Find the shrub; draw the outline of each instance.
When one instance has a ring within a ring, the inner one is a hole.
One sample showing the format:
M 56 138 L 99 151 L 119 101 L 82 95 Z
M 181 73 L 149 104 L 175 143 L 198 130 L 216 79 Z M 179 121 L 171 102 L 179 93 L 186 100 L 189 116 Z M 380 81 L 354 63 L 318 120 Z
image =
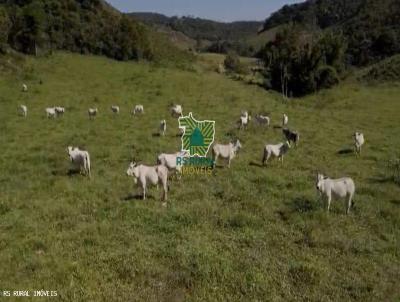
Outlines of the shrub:
M 229 52 L 226 57 L 224 63 L 224 65 L 227 71 L 243 74 L 245 73 L 245 69 L 244 65 L 240 62 L 240 58 L 238 54 L 234 52 Z

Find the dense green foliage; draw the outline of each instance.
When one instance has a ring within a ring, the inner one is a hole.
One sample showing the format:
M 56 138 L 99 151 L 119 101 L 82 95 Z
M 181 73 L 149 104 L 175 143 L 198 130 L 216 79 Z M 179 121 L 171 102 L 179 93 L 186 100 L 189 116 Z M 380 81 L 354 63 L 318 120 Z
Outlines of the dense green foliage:
M 46 53 L 51 50 L 60 49 L 76 52 L 103 55 L 120 60 L 141 59 L 156 59 L 177 51 L 153 33 L 142 24 L 120 13 L 101 0 L 33 0 L 26 1 L 6 0 L 0 0 L 0 46 L 7 42 L 14 50 L 30 54 Z
M 309 0 L 304 3 L 284 7 L 267 19 L 264 25 L 265 30 L 284 24 L 292 22 L 310 26 L 314 29 L 333 29 L 337 31 L 341 31 L 348 42 L 347 56 L 346 61 L 348 64 L 359 65 L 365 65 L 382 59 L 400 52 L 400 1 L 396 0 Z
M 322 88 L 329 88 L 339 82 L 338 74 L 343 70 L 345 56 L 346 44 L 342 36 L 331 32 L 316 32 L 310 33 L 299 26 L 291 25 L 283 28 L 276 36 L 275 40 L 268 43 L 260 54 L 265 63 L 266 67 L 265 75 L 270 81 L 269 87 L 283 93 L 286 97 L 291 96 L 299 96 L 316 91 Z
M 225 69 L 229 72 L 233 72 L 239 74 L 245 73 L 245 68 L 243 64 L 241 63 L 240 58 L 238 54 L 232 51 L 230 51 L 226 56 L 225 60 L 224 61 L 224 65 Z
M 347 83 L 295 102 L 282 103 L 276 94 L 199 67 L 196 72 L 172 68 L 162 68 L 146 62 L 118 62 L 101 57 L 57 53 L 49 57 L 26 57 L 26 72 L 0 76 L 0 143 L 2 150 L 0 161 L 0 283 L 3 290 L 57 289 L 59 296 L 48 301 L 98 302 L 135 301 L 230 301 L 344 301 L 355 302 L 378 301 L 400 301 L 400 256 L 400 186 L 393 182 L 392 168 L 388 171 L 387 162 L 399 156 L 399 84 L 373 87 Z M 173 102 L 181 103 L 186 113 L 192 111 L 196 118 L 216 120 L 216 141 L 227 144 L 232 137 L 240 137 L 243 147 L 229 169 L 220 161 L 212 176 L 186 176 L 170 182 L 169 204 L 165 209 L 159 200 L 160 191 L 150 187 L 146 203 L 133 197 L 139 192 L 131 179 L 124 174 L 132 158 L 147 164 L 155 164 L 157 153 L 178 151 L 181 145 L 177 120 L 169 116 L 168 105 Z M 330 214 L 315 190 L 315 174 L 318 170 L 332 177 L 352 176 L 356 184 L 355 206 L 349 216 L 345 215 L 343 201 L 333 201 Z M 283 112 L 289 115 L 289 126 L 301 134 L 300 146 L 290 150 L 282 164 L 276 160 L 266 167 L 260 166 L 264 144 L 282 142 L 281 130 L 272 127 L 280 124 Z M 68 145 L 80 146 L 90 152 L 92 164 L 92 179 L 67 174 L 70 164 L 65 149 Z M 268 130 L 251 124 L 246 131 L 237 131 L 235 123 L 242 109 L 254 113 L 268 112 L 273 123 Z M 352 147 L 351 134 L 356 130 L 364 132 L 367 140 L 361 158 L 345 151 Z M 48 121 L 43 108 L 56 105 L 65 106 L 67 111 L 62 118 Z M 129 114 L 132 107 L 139 103 L 145 106 L 145 115 L 134 118 Z M 168 125 L 166 137 L 153 136 L 164 117 Z M 100 109 L 97 119 L 89 121 L 86 110 L 94 105 Z M 20 103 L 28 105 L 28 116 L 25 120 L 16 114 Z M 41 301 L 46 299 L 0 297 L 1 301 Z M 114 104 L 121 106 L 120 116 L 114 116 L 109 108 Z M 27 94 L 20 91 L 22 81 L 30 86 Z
M 205 19 L 190 17 L 167 17 L 161 14 L 149 13 L 131 13 L 129 15 L 150 25 L 161 26 L 168 27 L 175 31 L 182 32 L 187 36 L 197 41 L 200 46 L 198 50 L 203 51 L 207 51 L 226 54 L 230 51 L 234 51 L 243 56 L 251 56 L 255 54 L 254 46 L 246 41 L 251 37 L 256 37 L 258 31 L 263 23 L 254 21 L 241 21 L 229 23 L 219 22 Z M 204 40 L 207 41 L 204 46 L 199 42 Z

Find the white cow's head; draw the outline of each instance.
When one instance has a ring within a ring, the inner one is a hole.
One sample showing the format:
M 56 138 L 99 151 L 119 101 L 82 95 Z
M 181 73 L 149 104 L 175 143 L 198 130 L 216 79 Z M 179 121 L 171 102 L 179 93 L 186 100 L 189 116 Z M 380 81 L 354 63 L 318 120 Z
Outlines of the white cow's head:
M 323 183 L 326 178 L 323 174 L 317 173 L 316 186 L 317 190 L 320 192 L 322 191 Z
M 127 175 L 135 178 L 135 183 L 136 181 L 136 180 L 139 176 L 139 171 L 138 167 L 136 163 L 133 162 L 131 163 L 130 164 L 126 173 L 127 173 Z
M 236 152 L 240 150 L 242 147 L 242 146 L 239 139 L 238 138 L 234 144 L 234 147 Z

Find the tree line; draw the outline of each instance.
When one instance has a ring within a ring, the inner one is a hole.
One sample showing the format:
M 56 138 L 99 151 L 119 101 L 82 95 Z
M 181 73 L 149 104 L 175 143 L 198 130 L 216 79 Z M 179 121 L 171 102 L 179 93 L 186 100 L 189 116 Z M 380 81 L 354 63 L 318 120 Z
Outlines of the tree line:
M 172 53 L 178 50 L 175 49 L 159 36 L 144 25 L 121 13 L 114 9 L 102 0 L 0 0 L 0 51 L 5 52 L 8 47 L 20 52 L 36 55 L 54 50 L 66 50 L 86 54 L 102 55 L 119 60 L 155 59 L 159 56 L 166 55 L 166 50 Z

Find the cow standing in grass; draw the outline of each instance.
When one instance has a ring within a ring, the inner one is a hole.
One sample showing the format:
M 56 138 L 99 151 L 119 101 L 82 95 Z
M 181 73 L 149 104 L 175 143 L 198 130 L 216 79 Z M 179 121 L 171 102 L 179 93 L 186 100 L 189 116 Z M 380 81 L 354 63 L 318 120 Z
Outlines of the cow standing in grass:
M 136 105 L 133 110 L 132 113 L 132 115 L 143 114 L 144 114 L 144 106 L 142 105 Z
M 288 115 L 284 114 L 283 113 L 282 122 L 282 127 L 284 127 L 288 125 L 289 120 Z
M 251 117 L 247 111 L 243 111 L 241 116 L 239 122 L 238 120 L 239 128 L 239 129 L 243 130 L 243 129 L 247 128 L 251 120 Z
M 298 132 L 290 130 L 286 128 L 283 128 L 282 130 L 283 134 L 288 142 L 292 142 L 295 144 L 296 148 L 298 144 L 300 139 L 300 134 Z
M 121 107 L 117 106 L 113 105 L 115 106 L 111 106 L 111 110 L 115 115 L 116 113 L 116 115 L 120 113 L 120 108 Z
M 96 108 L 92 108 L 88 109 L 88 111 L 89 119 L 93 119 L 97 116 L 98 112 L 98 109 Z
M 214 162 L 214 166 L 215 166 L 218 159 L 220 157 L 227 160 L 228 162 L 228 168 L 230 168 L 231 162 L 235 157 L 237 153 L 242 147 L 242 146 L 239 140 L 235 140 L 237 141 L 234 143 L 230 143 L 226 145 L 219 144 L 215 144 L 212 149 L 213 158 Z
M 20 105 L 19 108 L 19 110 L 21 114 L 23 117 L 27 117 L 27 115 L 28 111 L 27 106 L 23 105 Z
M 167 129 L 167 124 L 166 120 L 162 120 L 160 123 L 160 136 L 165 136 L 166 131 Z
M 277 157 L 279 161 L 283 164 L 283 159 L 285 154 L 289 151 L 290 147 L 290 142 L 285 142 L 287 143 L 281 143 L 276 145 L 272 145 L 270 144 L 265 146 L 264 149 L 262 163 L 264 165 L 266 165 L 268 161 L 271 157 Z
M 362 147 L 365 143 L 365 141 L 364 134 L 362 133 L 357 132 L 353 135 L 354 141 L 355 152 L 357 155 L 361 155 L 361 151 Z
M 142 191 L 143 195 L 142 197 L 144 201 L 146 198 L 146 191 L 148 185 L 159 186 L 157 185 L 161 184 L 163 189 L 161 200 L 165 201 L 167 200 L 168 186 L 168 168 L 162 165 L 154 166 L 138 165 L 135 163 L 131 163 L 127 171 L 127 175 L 133 177 L 135 182 Z M 165 203 L 162 205 L 166 205 Z
M 69 156 L 71 162 L 75 170 L 77 170 L 84 174 L 89 176 L 90 179 L 91 175 L 91 165 L 89 152 L 80 149 L 76 147 L 76 149 L 70 146 L 67 148 L 67 152 Z
M 262 115 L 258 114 L 255 117 L 255 121 L 256 121 L 258 125 L 263 126 L 265 126 L 269 127 L 270 125 L 270 118 L 267 116 Z
M 329 213 L 332 198 L 338 199 L 341 198 L 347 198 L 347 202 L 346 213 L 349 214 L 355 192 L 355 185 L 352 179 L 347 177 L 338 179 L 332 179 L 323 175 L 318 173 L 317 175 L 316 186 L 317 190 L 326 198 L 328 203 L 327 210 Z

